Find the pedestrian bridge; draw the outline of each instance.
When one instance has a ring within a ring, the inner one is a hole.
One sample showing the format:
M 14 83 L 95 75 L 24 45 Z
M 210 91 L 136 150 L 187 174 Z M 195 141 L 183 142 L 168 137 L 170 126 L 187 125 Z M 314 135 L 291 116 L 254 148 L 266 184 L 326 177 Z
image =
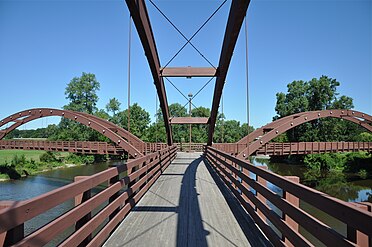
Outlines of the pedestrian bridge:
M 300 184 L 297 177 L 284 177 L 268 171 L 263 167 L 256 167 L 246 161 L 212 147 L 207 147 L 204 153 L 178 153 L 175 145 L 127 162 L 91 176 L 77 177 L 73 183 L 25 201 L 2 201 L 0 213 L 0 246 L 42 246 L 46 245 L 75 246 L 250 246 L 317 246 L 323 244 L 327 246 L 371 246 L 372 228 L 372 220 L 371 205 L 367 203 L 348 203 Z M 62 204 L 72 200 L 76 205 L 66 212 L 60 212 L 58 217 L 30 232 L 25 232 L 25 226 L 29 220 L 40 216 Z M 335 229 L 308 213 L 301 207 L 300 202 L 304 202 L 341 222 L 343 229 Z

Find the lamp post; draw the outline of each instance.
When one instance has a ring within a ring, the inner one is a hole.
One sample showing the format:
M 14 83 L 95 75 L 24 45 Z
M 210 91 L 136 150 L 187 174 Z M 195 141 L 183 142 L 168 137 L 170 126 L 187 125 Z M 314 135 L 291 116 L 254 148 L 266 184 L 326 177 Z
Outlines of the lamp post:
M 189 124 L 189 152 L 191 152 L 191 143 L 192 131 L 191 124 Z M 189 100 L 189 115 L 191 118 L 191 102 L 193 95 L 191 92 L 188 94 Z

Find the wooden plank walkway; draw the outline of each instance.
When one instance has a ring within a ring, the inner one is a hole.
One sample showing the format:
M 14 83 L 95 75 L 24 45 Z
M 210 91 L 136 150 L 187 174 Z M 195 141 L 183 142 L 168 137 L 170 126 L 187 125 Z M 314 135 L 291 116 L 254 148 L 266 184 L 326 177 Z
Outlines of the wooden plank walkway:
M 200 153 L 178 153 L 177 157 L 173 162 L 164 172 L 107 241 L 104 246 L 206 246 L 262 246 L 268 244 L 256 227 L 244 214 L 231 195 L 223 196 L 224 189 L 216 184 L 221 183 L 218 178 L 211 176 L 210 170 Z

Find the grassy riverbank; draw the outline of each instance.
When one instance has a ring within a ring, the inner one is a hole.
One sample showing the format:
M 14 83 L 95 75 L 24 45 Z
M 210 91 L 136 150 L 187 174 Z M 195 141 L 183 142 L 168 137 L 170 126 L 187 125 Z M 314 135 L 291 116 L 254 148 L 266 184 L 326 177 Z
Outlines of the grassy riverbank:
M 33 150 L 0 150 L 0 180 L 16 179 L 48 170 L 60 168 L 70 166 L 72 165 L 89 164 L 93 163 L 95 161 L 95 157 L 90 155 L 78 155 L 65 152 L 49 152 Z

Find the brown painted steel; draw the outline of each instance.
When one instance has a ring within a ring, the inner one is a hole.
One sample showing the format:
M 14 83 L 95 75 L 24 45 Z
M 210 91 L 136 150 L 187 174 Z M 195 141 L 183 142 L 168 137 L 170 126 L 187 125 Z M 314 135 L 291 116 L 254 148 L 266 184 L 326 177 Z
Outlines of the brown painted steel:
M 249 186 L 254 189 L 259 194 L 263 196 L 286 215 L 328 246 L 356 246 L 356 243 L 349 240 L 344 236 L 296 206 L 289 202 L 284 198 L 278 196 L 277 192 L 259 184 L 257 181 L 246 175 L 235 167 L 242 167 L 252 173 L 275 185 L 291 195 L 304 201 L 343 222 L 348 226 L 369 236 L 372 237 L 372 213 L 360 209 L 352 206 L 348 203 L 325 194 L 292 181 L 279 175 L 252 165 L 248 162 L 237 158 L 211 147 L 207 147 L 206 154 L 212 166 L 214 166 L 222 179 L 228 178 L 236 187 L 230 186 L 229 182 L 226 183 L 241 202 L 247 206 L 248 202 L 244 200 L 243 194 L 254 202 L 265 215 L 276 227 L 282 234 L 296 246 L 304 246 L 298 241 L 303 241 L 302 237 L 298 236 L 298 232 L 294 229 L 289 229 L 285 226 L 281 224 L 274 211 L 265 209 L 268 205 L 262 205 L 255 194 L 250 191 Z M 266 227 L 271 227 L 262 222 L 255 222 L 261 226 L 264 232 L 271 232 Z M 248 210 L 253 218 L 260 220 L 257 213 Z M 279 244 L 278 239 L 274 236 L 268 235 L 269 239 Z M 248 187 L 235 178 L 238 177 L 248 185 Z M 236 165 L 229 165 L 230 162 Z M 243 193 L 239 193 L 238 189 Z
M 219 106 L 225 81 L 235 46 L 242 24 L 247 11 L 250 0 L 241 0 L 237 1 L 232 1 L 224 37 L 224 39 L 219 62 L 218 71 L 218 75 L 216 79 L 216 82 L 214 91 L 213 100 L 210 118 L 208 136 L 208 140 L 207 144 L 212 146 L 213 137 L 218 111 Z
M 169 113 L 167 100 L 165 88 L 163 79 L 160 75 L 160 63 L 152 30 L 146 6 L 144 0 L 126 0 L 127 5 L 135 25 L 147 58 L 148 62 L 157 91 L 165 125 L 167 135 L 167 139 L 168 145 L 172 145 L 172 134 L 171 127 L 169 123 Z
M 256 152 L 260 148 L 274 138 L 280 134 L 285 133 L 286 131 L 304 123 L 312 121 L 318 119 L 328 117 L 338 118 L 353 122 L 358 124 L 366 129 L 372 133 L 372 118 L 370 115 L 360 112 L 352 110 L 324 110 L 322 111 L 318 111 L 306 112 L 300 115 L 296 113 L 296 117 L 291 118 L 290 116 L 276 124 L 261 136 L 257 138 L 240 152 L 237 157 L 240 158 L 244 158 Z
M 31 109 L 19 112 L 8 117 L 0 121 L 0 128 L 8 123 L 15 122 L 3 132 L 0 136 L 0 140 L 5 137 L 6 134 L 18 127 L 30 121 L 44 117 L 57 116 L 63 117 L 80 123 L 93 129 L 97 131 L 111 140 L 117 145 L 124 149 L 130 156 L 134 157 L 139 156 L 143 156 L 142 152 L 134 147 L 129 143 L 123 137 L 119 135 L 114 131 L 112 129 L 111 123 L 99 121 L 95 118 L 88 117 L 78 112 L 47 108 L 38 108 L 34 109 Z
M 209 120 L 208 118 L 204 117 L 174 117 L 170 119 L 170 124 L 207 124 Z
M 210 67 L 168 67 L 164 68 L 160 68 L 160 75 L 163 77 L 185 77 L 189 78 L 194 77 L 215 77 L 217 72 L 216 68 Z
M 105 206 L 100 212 L 88 219 L 71 235 L 66 240 L 62 242 L 61 246 L 76 246 L 80 244 L 85 240 L 90 241 L 89 237 L 98 226 L 118 209 L 118 213 L 112 217 L 101 232 L 98 233 L 90 243 L 84 243 L 90 245 L 98 239 L 100 243 L 106 239 L 111 231 L 106 230 L 109 225 L 113 229 L 122 220 L 130 209 L 134 207 L 136 203 L 176 156 L 176 147 L 172 146 L 136 159 L 130 160 L 126 164 L 111 168 L 104 171 L 77 181 L 65 186 L 28 200 L 7 204 L 9 207 L 0 211 L 0 237 L 4 233 L 45 212 L 66 201 L 74 198 L 115 177 L 124 172 L 129 174 L 124 177 L 97 194 L 90 198 L 87 198 L 78 205 L 20 240 L 16 242 L 14 246 L 40 246 L 46 244 L 68 228 L 77 222 L 81 222 L 80 219 L 94 210 L 101 205 Z M 106 206 L 105 203 L 111 197 L 124 189 L 124 192 Z M 129 188 L 125 189 L 124 185 L 129 185 Z M 136 173 L 131 171 L 136 169 Z M 127 212 L 123 214 L 123 209 Z

